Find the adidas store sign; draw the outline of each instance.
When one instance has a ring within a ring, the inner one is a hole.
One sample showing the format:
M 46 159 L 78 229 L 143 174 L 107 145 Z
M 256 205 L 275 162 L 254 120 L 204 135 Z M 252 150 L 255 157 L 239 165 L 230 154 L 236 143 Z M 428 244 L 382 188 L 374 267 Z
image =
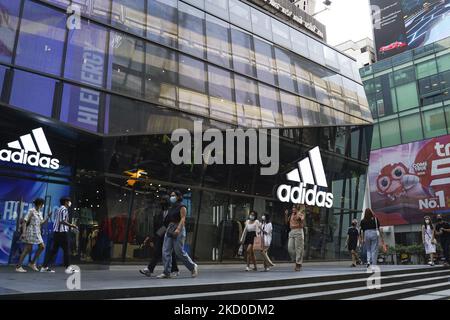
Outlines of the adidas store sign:
M 299 183 L 299 186 L 284 185 L 280 185 L 277 190 L 277 198 L 282 202 L 290 202 L 296 204 L 305 204 L 309 206 L 313 206 L 331 208 L 333 205 L 333 194 L 322 191 L 318 191 L 318 187 L 328 188 L 319 147 L 316 147 L 309 151 L 309 157 L 302 160 L 298 163 L 299 168 L 292 171 L 287 174 L 287 180 Z M 308 185 L 314 186 L 308 189 Z
M 51 157 L 52 153 L 42 127 L 32 130 L 32 134 L 28 134 L 20 137 L 21 139 L 8 143 L 8 147 L 13 150 L 5 149 L 0 150 L 0 161 L 29 165 L 34 167 L 38 167 L 57 170 L 60 167 L 59 160 Z

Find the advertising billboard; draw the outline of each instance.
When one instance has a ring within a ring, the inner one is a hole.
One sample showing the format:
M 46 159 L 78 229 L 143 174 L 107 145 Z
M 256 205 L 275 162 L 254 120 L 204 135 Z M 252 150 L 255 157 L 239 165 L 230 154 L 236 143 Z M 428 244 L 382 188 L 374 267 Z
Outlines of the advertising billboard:
M 375 43 L 378 60 L 381 60 L 390 57 L 407 50 L 417 48 L 438 41 L 450 36 L 450 0 L 369 0 L 372 6 L 373 20 Z
M 396 225 L 422 223 L 424 215 L 434 215 L 438 213 L 450 213 L 450 135 L 378 150 L 371 152 L 369 169 L 370 195 L 372 208 L 383 225 Z

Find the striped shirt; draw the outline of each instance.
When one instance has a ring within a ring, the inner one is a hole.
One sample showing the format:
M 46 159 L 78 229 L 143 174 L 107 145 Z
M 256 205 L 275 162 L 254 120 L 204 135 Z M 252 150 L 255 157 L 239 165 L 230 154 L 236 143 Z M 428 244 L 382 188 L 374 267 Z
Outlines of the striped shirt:
M 61 206 L 56 212 L 53 227 L 53 231 L 56 232 L 69 232 L 69 227 L 66 225 L 62 224 L 63 221 L 67 223 L 69 222 L 69 217 L 68 210 L 65 206 Z

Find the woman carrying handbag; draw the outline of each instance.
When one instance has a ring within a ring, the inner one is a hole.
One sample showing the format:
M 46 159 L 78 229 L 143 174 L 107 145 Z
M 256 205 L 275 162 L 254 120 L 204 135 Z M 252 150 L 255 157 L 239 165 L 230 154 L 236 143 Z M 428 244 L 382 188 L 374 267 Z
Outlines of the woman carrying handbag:
M 249 219 L 246 221 L 244 230 L 240 241 L 244 248 L 246 252 L 246 263 L 247 261 L 246 271 L 250 271 L 250 263 L 253 262 L 254 268 L 251 270 L 257 271 L 256 257 L 254 250 L 254 241 L 257 235 L 259 228 L 260 223 L 257 219 L 257 211 L 250 211 L 249 215 Z

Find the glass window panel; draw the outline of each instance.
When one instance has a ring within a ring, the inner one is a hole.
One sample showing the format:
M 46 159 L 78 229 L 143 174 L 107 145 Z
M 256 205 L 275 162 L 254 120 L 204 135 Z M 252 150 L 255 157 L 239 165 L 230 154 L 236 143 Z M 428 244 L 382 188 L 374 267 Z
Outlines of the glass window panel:
M 446 118 L 447 128 L 448 133 L 450 133 L 450 105 L 448 106 L 446 106 L 445 109 Z
M 446 55 L 438 57 L 436 60 L 437 60 L 437 63 L 439 72 L 443 72 L 449 70 L 450 70 L 450 54 L 446 54 Z
M 413 82 L 408 84 L 397 87 L 396 88 L 396 94 L 397 98 L 398 110 L 401 111 L 405 110 L 419 106 L 419 101 L 416 82 Z
M 419 113 L 400 117 L 400 125 L 401 129 L 402 143 L 407 143 L 423 139 L 423 135 L 422 131 L 420 115 Z
M 300 98 L 300 105 L 303 122 L 304 127 L 305 126 L 316 126 L 320 124 L 320 115 L 319 104 L 307 99 Z
M 228 0 L 205 0 L 205 10 L 210 13 L 219 17 L 227 21 L 229 21 L 229 15 Z
M 278 80 L 280 88 L 291 91 L 295 91 L 293 72 L 293 69 L 291 63 L 290 54 L 286 51 L 282 49 L 276 47 L 275 50 L 276 62 L 278 73 Z
M 242 2 L 238 0 L 229 0 L 230 19 L 231 23 L 232 23 L 241 27 L 247 30 L 251 31 L 251 20 L 250 7 Z
M 353 69 L 352 65 L 356 62 L 353 61 L 349 58 L 341 54 L 338 54 L 339 63 L 341 72 L 344 76 L 346 76 L 350 78 L 353 78 Z
M 83 20 L 80 29 L 69 30 L 67 51 L 66 55 L 65 72 L 65 77 L 74 80 L 100 87 L 104 85 L 105 60 L 106 40 L 107 33 L 105 28 L 95 24 L 87 22 Z
M 273 127 L 282 126 L 283 122 L 282 120 L 282 116 L 279 109 L 278 102 L 279 101 L 278 94 L 278 90 L 272 87 L 263 84 L 259 84 L 259 94 L 261 109 L 261 118 L 263 127 Z
M 253 8 L 251 8 L 252 27 L 253 33 L 257 34 L 265 38 L 265 39 L 272 40 L 272 34 L 271 17 L 257 9 Z
M 320 113 L 320 122 L 321 124 L 326 126 L 335 125 L 336 123 L 335 115 L 334 114 L 334 110 L 326 106 L 321 105 L 320 108 L 321 112 Z
M 231 42 L 229 32 L 230 25 L 226 23 L 221 20 L 207 14 L 206 19 L 207 48 L 207 57 L 208 61 L 230 68 L 231 66 Z
M 188 110 L 189 111 L 206 115 L 209 115 L 208 104 L 208 97 L 206 94 L 206 86 L 207 82 L 204 62 L 182 55 L 179 55 L 179 82 L 180 86 L 179 93 L 179 105 L 180 109 Z
M 177 85 L 178 63 L 176 52 L 153 44 L 147 43 L 146 50 L 146 64 L 145 87 L 145 98 L 150 101 L 159 103 L 160 104 L 175 107 L 177 99 Z
M 201 9 L 204 9 L 205 8 L 205 4 L 204 2 L 206 1 L 202 0 L 184 0 L 185 2 L 193 5 Z
M 416 81 L 414 65 L 410 67 L 406 68 L 393 72 L 390 81 L 390 83 L 396 86 Z
M 325 61 L 326 65 L 334 69 L 339 71 L 339 67 L 338 54 L 336 51 L 326 46 L 323 46 L 324 52 Z
M 179 26 L 178 33 L 179 37 L 178 48 L 185 53 L 189 53 L 198 57 L 204 58 L 205 54 L 205 36 L 204 27 L 205 13 L 201 11 L 183 3 L 184 2 L 179 2 Z
M 290 94 L 286 92 L 280 91 L 280 98 L 282 111 L 283 121 L 283 125 L 286 127 L 298 127 L 302 125 L 302 113 L 299 107 L 299 99 L 297 96 Z
M 50 8 L 46 6 L 29 1 L 25 2 L 23 17 L 21 22 L 19 39 L 16 57 L 16 64 L 44 72 L 60 75 L 61 71 L 62 54 L 65 37 L 66 23 L 66 16 L 61 12 Z
M 265 41 L 261 40 L 257 38 L 254 38 L 254 42 L 256 59 L 257 76 L 259 80 L 270 83 L 270 84 L 275 85 L 276 81 L 276 66 L 271 44 Z
M 153 0 L 148 2 L 147 29 L 147 38 L 156 42 L 170 46 L 175 47 L 177 46 L 178 30 L 178 10 L 177 6 L 178 4 L 177 0 Z
M 379 130 L 379 126 L 378 124 L 374 124 L 373 131 L 372 141 L 371 148 L 372 150 L 377 149 L 379 149 L 381 146 Z
M 309 51 L 308 47 L 307 36 L 299 31 L 292 29 L 290 31 L 291 37 L 291 41 L 294 52 L 295 52 L 304 57 L 310 58 L 309 57 Z
M 256 82 L 241 76 L 235 75 L 236 104 L 237 108 L 238 124 L 244 126 L 250 127 L 257 128 L 261 126 L 261 113 L 260 108 L 258 104 L 257 97 L 257 89 Z
M 417 64 L 416 67 L 417 75 L 417 79 L 421 79 L 423 78 L 437 73 L 437 69 L 436 60 L 434 59 L 429 60 L 431 61 L 427 61 Z
M 117 27 L 129 32 L 134 33 L 143 37 L 146 24 L 146 0 L 135 0 L 131 1 L 127 0 L 113 0 L 112 15 L 112 24 Z
M 323 45 L 319 42 L 309 37 L 307 37 L 308 41 L 308 45 L 311 59 L 315 61 L 320 64 L 324 65 L 325 63 L 324 51 L 323 50 L 324 45 Z M 352 74 L 352 71 L 349 72 Z
M 255 76 L 255 54 L 252 47 L 252 36 L 245 32 L 238 29 L 232 27 L 232 40 L 233 62 L 234 70 L 241 73 L 251 76 Z
M 208 65 L 208 79 L 210 102 L 210 116 L 218 119 L 236 123 L 236 106 L 233 100 L 233 89 L 234 87 L 231 73 L 222 69 Z
M 430 138 L 438 136 L 447 134 L 447 128 L 445 120 L 445 116 L 443 108 L 439 108 L 437 109 L 430 110 L 422 113 L 425 138 Z
M 10 99 L 10 104 L 15 107 L 49 117 L 51 117 L 52 113 L 53 101 L 56 81 L 52 79 L 17 70 L 15 70 Z
M 101 93 L 97 91 L 72 85 L 65 84 L 63 90 L 63 96 L 62 100 L 60 120 L 80 128 L 94 132 L 97 132 L 98 128 L 99 113 L 101 109 L 100 106 L 102 102 Z
M 401 144 L 401 142 L 400 135 L 398 134 L 400 130 L 399 126 L 399 122 L 397 118 L 392 120 L 380 122 L 381 143 L 382 147 L 387 147 L 396 145 Z
M 118 32 L 111 32 L 111 37 L 110 54 L 112 50 L 111 64 L 112 72 L 111 83 L 108 83 L 108 87 L 114 91 L 135 96 L 143 96 L 143 79 L 144 75 L 143 71 L 144 63 L 144 56 L 145 50 L 143 41 L 130 37 Z
M 274 42 L 286 48 L 291 49 L 290 29 L 287 25 L 281 22 L 274 18 L 272 18 L 272 26 L 273 38 Z
M 81 13 L 88 17 L 92 17 L 97 19 L 103 22 L 108 23 L 110 19 L 111 15 L 111 0 L 93 0 L 89 1 L 83 0 L 72 0 L 72 4 L 78 4 L 81 9 Z M 64 8 L 68 8 L 65 5 Z
M 306 97 L 315 98 L 315 92 L 313 86 L 311 82 L 311 77 L 312 77 L 310 72 L 306 70 L 305 66 L 299 58 L 292 55 L 295 72 L 295 78 L 297 83 L 296 87 L 296 91 L 301 95 Z
M 18 18 L 21 1 L 0 0 L 0 8 L 1 12 L 0 25 L 0 61 L 10 63 L 13 53 L 18 22 Z
M 1 66 L 0 67 L 0 101 L 1 99 L 1 94 L 3 90 L 4 81 L 5 75 L 7 69 L 5 67 Z

